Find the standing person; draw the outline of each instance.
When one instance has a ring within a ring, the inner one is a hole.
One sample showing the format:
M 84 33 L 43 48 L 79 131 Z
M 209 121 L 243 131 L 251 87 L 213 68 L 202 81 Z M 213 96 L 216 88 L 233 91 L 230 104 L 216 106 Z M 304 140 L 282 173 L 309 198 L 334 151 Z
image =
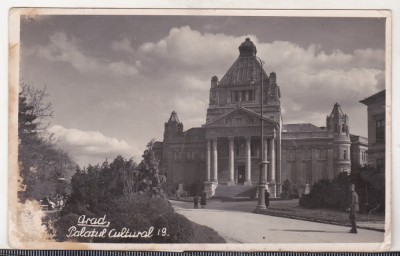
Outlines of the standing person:
M 197 209 L 198 209 L 199 197 L 197 193 L 196 194 L 194 197 L 194 208 Z
M 204 208 L 206 204 L 206 194 L 204 191 L 201 196 L 200 205 L 201 203 L 201 208 Z
M 266 190 L 265 188 L 265 204 L 267 209 L 269 207 L 270 199 L 270 195 L 267 188 Z
M 355 186 L 354 184 L 350 184 L 349 189 L 350 193 L 349 200 L 349 205 L 347 210 L 350 211 L 349 217 L 352 227 L 350 231 L 350 233 L 357 233 L 356 216 L 356 214 L 359 210 L 359 204 L 358 195 L 355 191 Z

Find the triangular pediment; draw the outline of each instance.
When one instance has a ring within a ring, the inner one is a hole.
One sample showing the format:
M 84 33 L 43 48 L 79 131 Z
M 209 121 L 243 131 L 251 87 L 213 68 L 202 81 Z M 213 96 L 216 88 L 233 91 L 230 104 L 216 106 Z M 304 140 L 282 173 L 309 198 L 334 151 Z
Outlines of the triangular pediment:
M 216 118 L 210 121 L 203 125 L 204 128 L 211 127 L 237 127 L 256 126 L 260 126 L 260 115 L 252 110 L 247 109 L 243 107 L 239 107 L 235 109 Z M 276 126 L 278 123 L 271 119 L 264 116 L 263 118 L 264 122 L 264 125 Z

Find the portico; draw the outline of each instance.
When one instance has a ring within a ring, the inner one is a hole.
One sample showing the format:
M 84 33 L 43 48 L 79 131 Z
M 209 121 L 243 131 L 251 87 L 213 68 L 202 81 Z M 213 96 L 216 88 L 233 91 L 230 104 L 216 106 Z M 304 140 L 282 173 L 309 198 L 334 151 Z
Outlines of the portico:
M 276 152 L 280 142 L 277 138 L 277 132 L 279 132 L 279 124 L 268 118 L 264 117 L 263 121 L 265 129 L 263 153 L 261 150 L 261 142 L 259 134 L 259 128 L 261 123 L 257 114 L 250 110 L 239 107 L 238 108 L 222 116 L 222 117 L 205 124 L 206 134 L 206 169 L 206 182 L 231 186 L 249 186 L 258 184 L 259 170 L 259 165 L 262 154 L 264 154 L 264 158 L 268 160 L 270 164 L 263 166 L 264 181 L 268 186 L 272 198 L 276 196 L 276 178 L 277 174 L 276 161 L 277 156 Z M 234 122 L 241 119 L 245 121 Z
M 260 157 L 260 149 L 259 144 L 255 147 L 251 145 L 260 138 L 255 136 L 229 136 L 227 137 L 216 137 L 211 139 L 207 139 L 207 159 L 206 167 L 207 181 L 225 183 L 231 186 L 239 184 L 246 185 L 251 185 L 255 183 L 254 179 L 252 183 L 253 172 L 258 173 L 258 169 L 253 170 L 255 165 L 258 165 Z M 274 136 L 264 138 L 265 147 L 264 145 L 264 157 L 270 161 L 270 165 L 264 167 L 265 180 L 269 183 L 275 183 L 276 172 L 275 155 L 276 148 Z M 219 168 L 219 162 L 222 162 L 223 160 L 227 160 L 227 176 L 225 173 L 223 181 L 219 179 L 219 172 L 221 172 L 221 168 Z M 218 148 L 225 148 L 222 146 L 218 147 L 218 143 L 222 143 L 226 144 L 226 140 L 228 145 L 228 155 L 226 158 L 223 153 L 222 156 L 218 156 Z M 244 169 L 243 182 L 240 182 L 241 178 L 239 168 L 242 164 L 245 168 Z M 244 154 L 237 148 L 244 144 Z

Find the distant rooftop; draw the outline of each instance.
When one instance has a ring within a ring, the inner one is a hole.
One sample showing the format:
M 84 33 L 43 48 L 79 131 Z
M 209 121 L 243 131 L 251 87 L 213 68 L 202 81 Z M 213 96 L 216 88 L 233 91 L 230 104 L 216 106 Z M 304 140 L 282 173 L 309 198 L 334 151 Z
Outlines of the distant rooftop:
M 205 136 L 205 129 L 202 127 L 193 127 L 195 128 L 191 128 L 184 132 L 183 137 L 184 135 L 185 141 L 185 142 L 189 142 L 198 141 L 204 140 Z
M 350 133 L 350 138 L 352 143 L 356 143 L 357 142 L 363 144 L 368 145 L 368 138 L 362 136 L 351 134 Z
M 299 123 L 295 124 L 284 124 L 282 128 L 282 132 L 317 132 L 324 131 L 324 130 L 310 123 Z
M 363 99 L 364 100 L 360 100 L 359 102 L 364 104 L 367 105 L 372 104 L 370 103 L 374 102 L 378 100 L 382 100 L 385 101 L 385 95 L 386 91 L 385 89 L 375 94 Z

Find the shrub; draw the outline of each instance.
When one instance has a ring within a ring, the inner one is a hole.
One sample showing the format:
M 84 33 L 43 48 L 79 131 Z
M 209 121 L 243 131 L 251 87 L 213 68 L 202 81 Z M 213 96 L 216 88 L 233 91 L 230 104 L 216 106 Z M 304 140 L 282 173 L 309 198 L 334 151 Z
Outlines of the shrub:
M 350 175 L 346 173 L 341 173 L 333 180 L 322 179 L 313 185 L 309 194 L 302 197 L 299 202 L 301 207 L 310 208 L 327 208 L 339 210 L 345 210 L 348 206 L 349 192 L 348 188 L 350 183 L 355 184 L 356 189 L 359 199 L 360 212 L 368 212 L 372 210 L 383 213 L 384 209 L 385 194 L 384 196 L 384 182 L 382 177 L 382 173 L 377 173 L 372 167 L 358 167 L 353 169 Z
M 55 231 L 55 237 L 56 241 L 63 241 L 67 240 L 68 229 L 76 224 L 79 217 L 79 215 L 71 213 L 68 213 L 55 222 L 54 223 L 53 227 Z M 83 240 L 79 240 L 80 242 L 84 242 Z
M 304 192 L 304 188 L 301 185 L 293 184 L 287 179 L 283 182 L 282 187 L 281 199 L 288 199 L 299 198 L 302 193 L 303 190 Z
M 63 209 L 61 219 L 55 223 L 56 234 L 57 240 L 62 241 L 67 238 L 68 230 L 71 226 L 76 226 L 78 218 L 83 214 L 89 217 L 102 217 L 106 214 L 106 220 L 110 222 L 110 226 L 107 232 L 114 228 L 117 232 L 124 228 L 128 228 L 131 232 L 138 231 L 147 231 L 150 227 L 154 227 L 154 235 L 150 238 L 105 238 L 95 238 L 91 239 L 77 238 L 76 241 L 83 242 L 97 242 L 128 243 L 138 243 L 171 242 L 177 243 L 184 242 L 189 242 L 193 237 L 193 229 L 190 221 L 184 217 L 175 213 L 168 200 L 162 197 L 152 197 L 146 194 L 133 194 L 128 197 L 120 197 L 108 200 L 98 202 L 95 208 L 88 210 L 86 206 L 79 203 L 69 204 Z M 157 236 L 158 229 L 162 230 L 164 227 L 170 236 Z
M 167 236 L 156 236 L 155 242 L 168 243 L 187 243 L 191 242 L 191 241 L 194 236 L 194 232 L 193 227 L 191 222 L 183 216 L 179 214 L 175 213 L 171 213 L 162 215 L 157 218 L 155 222 L 155 230 L 160 230 L 160 234 L 162 234 L 163 230 L 166 232 Z
M 370 211 L 377 212 L 385 212 L 385 174 L 379 171 L 375 168 L 369 165 L 361 167 L 353 168 L 350 178 L 351 178 L 351 182 L 355 184 L 357 192 L 359 196 L 360 210 L 363 212 L 369 213 Z
M 307 208 L 325 208 L 342 209 L 342 202 L 347 200 L 347 195 L 343 196 L 344 191 L 347 191 L 347 187 L 343 189 L 338 184 L 338 180 L 331 181 L 326 179 L 322 179 L 313 185 L 309 194 L 307 195 L 303 195 L 299 202 L 300 206 Z M 341 191 L 343 190 L 343 194 Z
M 187 191 L 188 196 L 190 196 L 192 197 L 196 195 L 200 195 L 203 190 L 203 184 L 199 183 L 193 183 L 191 184 L 186 186 L 185 190 Z

